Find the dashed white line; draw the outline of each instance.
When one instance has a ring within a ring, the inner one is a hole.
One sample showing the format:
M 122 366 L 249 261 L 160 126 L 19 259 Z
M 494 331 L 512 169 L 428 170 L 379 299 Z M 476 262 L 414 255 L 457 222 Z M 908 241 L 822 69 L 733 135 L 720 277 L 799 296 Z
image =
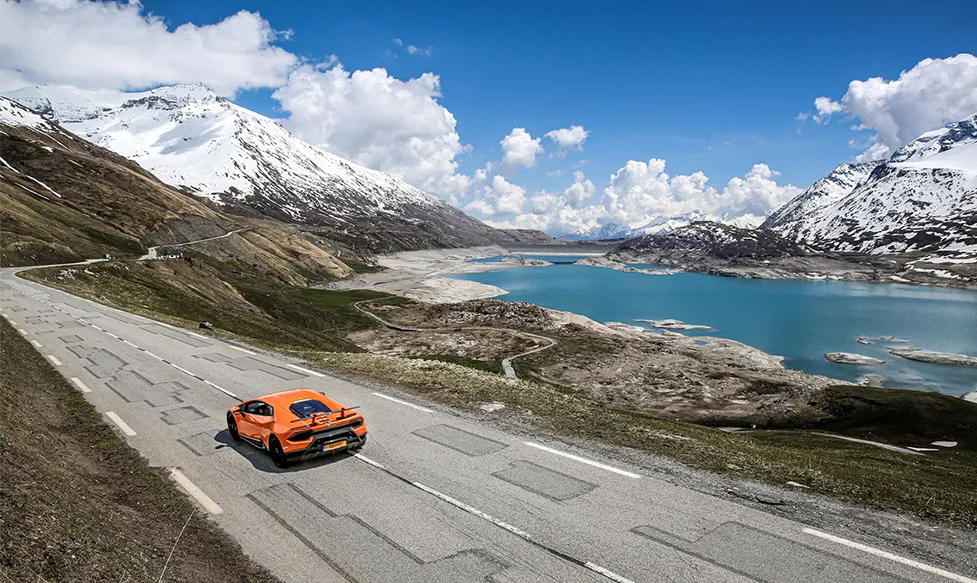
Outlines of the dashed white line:
M 640 475 L 608 465 L 558 450 L 539 444 L 531 442 L 524 442 L 525 445 L 532 447 L 557 455 L 611 472 L 630 478 L 637 479 L 641 477 Z
M 208 380 L 203 380 L 206 384 L 236 399 L 241 400 L 238 396 L 231 392 L 223 388 Z
M 171 366 L 176 369 L 190 376 L 196 377 L 198 376 L 194 373 L 189 371 L 177 365 L 171 363 Z
M 36 340 L 32 339 L 31 342 L 31 344 L 35 346 L 35 348 L 39 348 L 38 349 L 42 348 L 42 344 Z
M 434 411 L 409 402 L 376 392 L 371 393 L 378 397 L 403 405 L 410 407 L 423 412 L 429 413 L 433 413 Z
M 186 331 L 185 333 L 191 336 L 201 339 L 205 339 L 205 340 L 209 339 L 208 337 L 197 333 Z
M 382 470 L 386 468 L 383 465 L 359 453 L 357 453 L 352 455 L 370 465 Z
M 143 350 L 144 353 L 158 360 L 162 361 L 164 359 L 154 353 L 147 350 Z
M 106 334 L 111 337 L 116 339 L 120 339 L 121 338 L 113 333 L 105 331 Z
M 412 485 L 466 512 L 484 519 L 524 539 L 530 539 L 531 537 L 528 533 L 514 526 L 493 517 L 471 506 L 457 500 L 432 488 L 418 482 L 412 482 Z
M 234 345 L 227 345 L 231 348 L 249 355 L 254 355 L 257 354 L 251 351 Z
M 171 477 L 193 497 L 206 510 L 212 514 L 220 514 L 222 511 L 221 507 L 202 491 L 181 472 L 175 468 L 171 468 Z
M 815 536 L 893 561 L 919 569 L 961 583 L 977 583 L 977 580 L 960 575 L 910 559 L 889 553 L 885 551 L 810 528 L 804 528 L 801 532 Z
M 83 393 L 88 393 L 92 390 L 86 386 L 81 380 L 75 377 L 71 377 L 71 382 L 75 384 Z
M 56 366 L 62 366 L 62 362 L 53 355 L 47 355 L 47 358 Z
M 13 326 L 17 326 L 17 324 L 12 318 L 11 320 L 8 316 L 8 322 Z
M 18 328 L 19 333 L 20 333 L 25 336 L 29 333 L 24 329 L 20 328 L 19 330 Z
M 587 562 L 583 565 L 589 569 L 604 576 L 605 577 L 619 583 L 634 583 L 633 581 L 622 576 L 601 566 L 591 562 Z
M 286 364 L 286 366 L 295 370 L 306 374 L 310 376 L 321 377 L 326 377 L 324 374 L 291 364 Z
M 109 411 L 104 414 L 111 420 L 128 436 L 134 436 L 138 434 L 135 431 L 113 411 Z

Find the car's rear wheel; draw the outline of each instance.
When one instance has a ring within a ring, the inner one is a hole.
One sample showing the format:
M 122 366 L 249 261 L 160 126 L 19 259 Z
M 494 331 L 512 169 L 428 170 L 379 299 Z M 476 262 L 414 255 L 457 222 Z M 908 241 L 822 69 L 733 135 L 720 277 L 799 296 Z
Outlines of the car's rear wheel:
M 235 419 L 231 413 L 227 413 L 227 425 L 228 431 L 231 437 L 235 441 L 240 441 L 240 436 L 237 424 Z
M 283 449 L 277 437 L 273 435 L 269 439 L 268 447 L 271 458 L 276 467 L 283 468 L 287 466 L 287 460 Z

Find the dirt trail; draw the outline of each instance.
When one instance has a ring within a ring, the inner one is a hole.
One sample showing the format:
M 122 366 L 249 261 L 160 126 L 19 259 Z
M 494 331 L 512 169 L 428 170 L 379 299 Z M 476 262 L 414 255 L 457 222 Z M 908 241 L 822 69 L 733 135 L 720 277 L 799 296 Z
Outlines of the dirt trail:
M 512 360 L 552 348 L 558 344 L 557 340 L 553 338 L 508 328 L 482 326 L 421 328 L 405 326 L 390 322 L 371 312 L 362 308 L 361 304 L 374 300 L 365 300 L 352 304 L 355 309 L 368 316 L 388 328 L 404 332 L 449 332 L 472 331 L 484 331 L 489 330 L 500 331 L 547 342 L 549 344 L 510 356 L 502 360 L 502 366 L 505 376 L 514 379 L 518 378 L 512 365 Z

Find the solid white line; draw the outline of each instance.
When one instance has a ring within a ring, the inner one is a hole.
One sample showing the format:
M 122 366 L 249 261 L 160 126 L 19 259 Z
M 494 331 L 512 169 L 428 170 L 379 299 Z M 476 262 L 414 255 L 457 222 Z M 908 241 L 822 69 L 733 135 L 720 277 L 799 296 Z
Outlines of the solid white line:
M 194 337 L 201 339 L 209 339 L 208 337 L 203 335 L 192 332 L 186 331 L 185 333 Z
M 433 413 L 434 411 L 414 404 L 409 402 L 376 392 L 372 393 L 372 394 L 381 398 L 403 405 L 416 409 L 423 412 L 429 413 Z
M 376 467 L 380 469 L 385 469 L 383 465 L 359 453 L 353 454 L 353 456 L 359 459 L 372 466 Z
M 617 582 L 618 583 L 634 583 L 632 580 L 628 579 L 594 563 L 590 562 L 586 562 L 584 566 L 589 569 L 602 575 L 607 578 Z
M 254 355 L 257 354 L 253 352 L 236 346 L 234 345 L 227 345 L 231 348 L 250 355 Z
M 73 377 L 70 380 L 84 393 L 91 392 L 91 389 L 86 386 L 80 379 Z
M 531 442 L 524 442 L 524 444 L 532 447 L 589 465 L 627 477 L 637 479 L 641 477 L 640 475 L 611 466 L 604 464 L 585 458 L 561 451 L 539 444 Z
M 217 504 L 176 468 L 171 468 L 171 474 L 172 478 L 203 506 L 206 510 L 212 514 L 220 514 L 222 511 L 221 507 Z
M 306 374 L 311 376 L 320 377 L 324 377 L 327 376 L 321 373 L 304 368 L 291 364 L 287 364 L 286 366 L 295 370 Z
M 878 556 L 925 571 L 962 583 L 977 583 L 976 580 L 913 560 L 889 553 L 885 551 L 810 528 L 803 528 L 803 532 L 871 554 Z
M 36 340 L 33 340 L 32 338 L 31 343 L 37 348 L 42 348 L 42 344 Z
M 62 362 L 57 359 L 54 355 L 47 355 L 47 358 L 56 366 L 62 366 Z
M 137 435 L 135 431 L 114 412 L 112 411 L 106 412 L 106 416 L 110 419 L 128 436 L 133 436 Z
M 210 386 L 236 399 L 241 400 L 238 396 L 231 392 L 223 388 L 208 380 L 203 381 Z
M 418 482 L 411 482 L 414 486 L 436 497 L 469 513 L 484 519 L 522 538 L 527 539 L 532 538 L 529 534 L 516 527 L 495 518 L 479 510 Z
M 28 334 L 26 330 L 21 328 L 17 330 L 21 333 L 21 334 L 26 336 Z
M 177 365 L 173 364 L 171 364 L 172 367 L 188 375 L 196 377 L 197 375 Z

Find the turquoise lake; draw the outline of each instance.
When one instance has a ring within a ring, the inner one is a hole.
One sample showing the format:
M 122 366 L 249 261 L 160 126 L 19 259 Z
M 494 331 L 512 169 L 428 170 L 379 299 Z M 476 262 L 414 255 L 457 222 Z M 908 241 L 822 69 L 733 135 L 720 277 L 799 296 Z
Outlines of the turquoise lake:
M 977 292 L 962 290 L 890 284 L 792 280 L 748 280 L 689 273 L 662 276 L 620 272 L 609 269 L 575 265 L 554 265 L 540 268 L 521 268 L 451 276 L 498 286 L 510 292 L 500 298 L 511 301 L 527 301 L 545 307 L 578 313 L 600 322 L 616 321 L 640 326 L 634 319 L 678 319 L 688 323 L 712 326 L 710 331 L 682 331 L 687 335 L 708 335 L 730 338 L 787 358 L 785 366 L 812 373 L 855 382 L 869 372 L 886 377 L 885 386 L 937 391 L 958 396 L 977 390 L 977 369 L 920 363 L 888 354 L 884 346 L 911 346 L 925 350 L 977 355 Z M 823 356 L 826 352 L 853 352 L 887 360 L 886 364 L 871 366 L 842 365 L 826 361 Z M 884 335 L 909 340 L 911 344 L 896 344 L 878 339 Z M 570 262 L 580 257 L 531 256 Z M 859 335 L 873 340 L 871 346 L 857 343 Z

